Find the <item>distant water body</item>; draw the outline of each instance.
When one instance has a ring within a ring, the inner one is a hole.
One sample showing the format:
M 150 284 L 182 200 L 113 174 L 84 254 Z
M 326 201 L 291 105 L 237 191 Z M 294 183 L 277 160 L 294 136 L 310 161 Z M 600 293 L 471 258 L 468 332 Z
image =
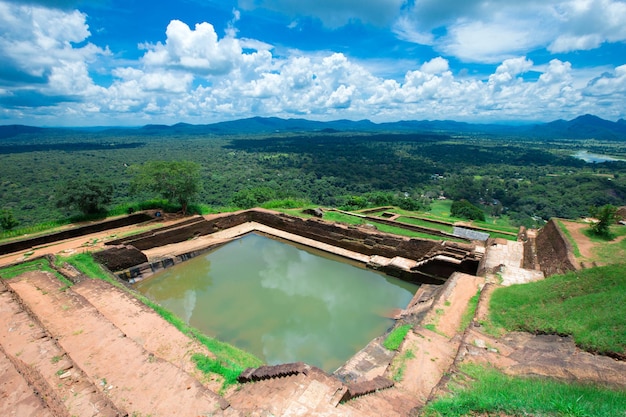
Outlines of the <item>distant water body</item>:
M 626 161 L 626 160 L 606 155 L 592 153 L 582 150 L 571 156 L 580 159 L 588 163 L 598 163 L 607 162 L 622 161 Z

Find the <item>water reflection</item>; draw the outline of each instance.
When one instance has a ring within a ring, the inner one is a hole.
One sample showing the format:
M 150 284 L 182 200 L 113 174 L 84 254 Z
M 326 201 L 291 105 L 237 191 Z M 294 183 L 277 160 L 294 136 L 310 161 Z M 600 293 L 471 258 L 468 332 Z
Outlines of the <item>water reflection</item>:
M 298 361 L 304 361 L 332 372 L 373 338 L 383 333 L 393 322 L 379 313 L 396 308 L 403 308 L 410 300 L 417 287 L 376 273 L 322 257 L 304 250 L 255 234 L 250 234 L 207 254 L 171 268 L 137 285 L 138 290 L 174 312 L 193 326 L 209 334 L 252 352 L 271 364 Z
M 573 157 L 580 159 L 588 163 L 599 163 L 606 162 L 625 161 L 622 159 L 606 155 L 593 153 L 589 152 L 585 150 L 582 150 L 573 155 Z

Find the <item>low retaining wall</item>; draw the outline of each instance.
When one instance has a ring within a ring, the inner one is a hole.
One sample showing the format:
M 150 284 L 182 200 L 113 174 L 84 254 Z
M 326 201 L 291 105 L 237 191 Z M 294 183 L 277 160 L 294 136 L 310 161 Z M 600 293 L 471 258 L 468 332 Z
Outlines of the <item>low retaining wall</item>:
M 136 224 L 155 219 L 150 212 L 141 212 L 135 214 L 115 219 L 90 224 L 58 232 L 27 239 L 5 243 L 0 245 L 0 255 L 8 254 L 59 241 L 82 236 L 107 230 Z
M 205 218 L 199 217 L 192 221 L 179 225 L 160 229 L 106 243 L 109 245 L 131 245 L 140 250 L 146 250 L 165 245 L 184 241 L 234 227 L 249 222 L 255 222 L 282 231 L 297 235 L 344 249 L 370 256 L 376 255 L 391 259 L 397 257 L 418 261 L 420 267 L 409 270 L 396 269 L 393 265 L 376 268 L 392 276 L 418 283 L 442 283 L 448 275 L 456 271 L 471 273 L 475 272 L 478 262 L 474 245 L 452 242 L 445 242 L 404 237 L 385 233 L 362 226 L 353 226 L 328 222 L 315 218 L 305 219 L 263 209 L 253 209 L 247 211 L 221 214 Z M 124 271 L 118 270 L 118 277 L 129 280 L 145 277 L 163 268 L 190 258 L 209 249 L 206 247 L 199 251 L 150 263 L 128 266 Z M 454 262 L 445 262 L 446 258 Z
M 327 222 L 316 218 L 304 219 L 276 212 L 256 209 L 246 211 L 224 214 L 199 220 L 193 224 L 177 228 L 159 229 L 139 235 L 108 242 L 107 245 L 131 245 L 140 250 L 145 250 L 173 243 L 181 242 L 197 236 L 202 236 L 252 221 L 280 230 L 295 234 L 339 247 L 368 255 L 378 255 L 391 258 L 398 256 L 419 260 L 441 244 L 441 242 L 422 239 L 413 239 L 396 236 L 361 227 L 345 225 Z M 471 251 L 471 245 L 467 245 L 466 250 Z

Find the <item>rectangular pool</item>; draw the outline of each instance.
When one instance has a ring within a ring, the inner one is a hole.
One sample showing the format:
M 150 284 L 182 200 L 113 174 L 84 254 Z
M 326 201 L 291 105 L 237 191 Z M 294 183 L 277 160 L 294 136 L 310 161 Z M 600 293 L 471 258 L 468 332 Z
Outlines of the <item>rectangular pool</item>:
M 374 338 L 383 334 L 394 322 L 387 317 L 392 310 L 406 307 L 416 291 L 418 286 L 334 259 L 328 256 L 257 234 L 248 234 L 216 249 L 165 270 L 135 285 L 136 289 L 206 334 L 251 352 L 270 364 L 302 361 L 319 367 L 328 372 L 335 370 Z

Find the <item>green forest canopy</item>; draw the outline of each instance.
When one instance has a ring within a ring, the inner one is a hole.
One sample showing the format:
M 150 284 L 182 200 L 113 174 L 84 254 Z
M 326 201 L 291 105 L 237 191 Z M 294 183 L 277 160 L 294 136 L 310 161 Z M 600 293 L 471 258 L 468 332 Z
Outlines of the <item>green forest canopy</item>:
M 49 136 L 23 135 L 4 139 L 0 144 L 0 165 L 3 169 L 0 184 L 0 209 L 10 210 L 22 226 L 66 217 L 77 212 L 55 207 L 54 190 L 61 184 L 80 178 L 106 178 L 113 186 L 110 205 L 130 202 L 139 198 L 130 191 L 134 175 L 128 168 L 133 165 L 140 166 L 150 161 L 189 161 L 198 165 L 201 186 L 194 201 L 218 207 L 235 205 L 254 200 L 293 198 L 325 206 L 346 206 L 366 200 L 366 204 L 387 199 L 423 207 L 429 200 L 444 197 L 454 200 L 464 199 L 491 215 L 506 215 L 517 224 L 530 224 L 535 219 L 548 219 L 555 216 L 573 218 L 588 215 L 590 206 L 600 207 L 609 204 L 620 206 L 626 204 L 626 162 L 590 164 L 570 156 L 581 149 L 623 157 L 626 152 L 617 142 L 578 141 L 523 141 L 518 138 L 496 137 L 454 137 L 446 135 L 407 133 L 396 134 L 336 132 L 225 137 L 206 135 L 116 132 L 68 132 Z

